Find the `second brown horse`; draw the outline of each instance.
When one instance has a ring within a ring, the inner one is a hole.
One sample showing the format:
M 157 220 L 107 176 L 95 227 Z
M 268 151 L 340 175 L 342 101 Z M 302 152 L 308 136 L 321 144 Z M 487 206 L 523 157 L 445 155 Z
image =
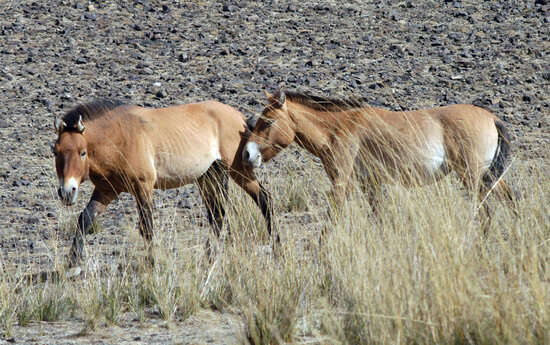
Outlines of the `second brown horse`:
M 508 201 L 510 206 L 514 206 L 512 194 L 509 188 L 501 178 L 507 166 L 510 150 L 510 139 L 503 122 L 487 110 L 471 105 L 463 104 L 420 110 L 396 112 L 369 106 L 361 101 L 347 100 L 336 100 L 296 93 L 277 92 L 274 96 L 266 92 L 268 104 L 257 121 L 243 152 L 243 162 L 257 168 L 261 163 L 269 160 L 294 141 L 320 159 L 333 185 L 333 200 L 340 206 L 353 176 L 358 177 L 362 190 L 367 192 L 371 205 L 375 211 L 380 188 L 384 184 L 421 185 L 433 182 L 454 171 L 469 190 L 479 193 L 481 200 L 491 191 Z M 487 203 L 482 203 L 484 210 L 488 216 Z

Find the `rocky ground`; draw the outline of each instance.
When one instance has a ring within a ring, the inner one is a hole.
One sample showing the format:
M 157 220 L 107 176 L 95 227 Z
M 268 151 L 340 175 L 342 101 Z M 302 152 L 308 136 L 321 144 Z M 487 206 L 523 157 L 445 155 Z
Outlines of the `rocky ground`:
M 30 264 L 48 267 L 57 255 L 48 244 L 55 240 L 62 252 L 67 250 L 70 234 L 58 235 L 60 207 L 55 190 L 56 181 L 50 145 L 55 138 L 53 116 L 60 116 L 78 103 L 105 97 L 148 106 L 160 106 L 210 99 L 215 99 L 234 106 L 250 117 L 261 112 L 265 88 L 274 89 L 278 87 L 332 97 L 349 96 L 366 97 L 372 104 L 398 110 L 437 106 L 454 103 L 473 103 L 488 107 L 506 121 L 514 134 L 514 154 L 517 159 L 550 159 L 550 63 L 549 22 L 550 4 L 544 0 L 502 1 L 265 1 L 67 1 L 8 1 L 0 2 L 0 261 L 5 267 L 23 269 Z M 112 252 L 112 244 L 121 242 L 120 224 L 135 217 L 132 201 L 125 197 L 103 218 L 106 231 L 91 240 L 91 245 L 103 248 L 109 256 Z M 182 217 L 193 219 L 202 217 L 197 194 L 192 187 L 161 194 L 179 196 Z M 34 337 L 32 327 L 17 333 L 29 342 L 50 340 Z M 196 339 L 174 332 L 183 343 L 205 343 L 207 338 Z M 270 167 L 277 170 L 286 163 L 283 159 Z M 78 206 L 70 212 L 76 212 L 85 204 L 86 194 Z M 189 326 L 199 334 L 201 328 Z

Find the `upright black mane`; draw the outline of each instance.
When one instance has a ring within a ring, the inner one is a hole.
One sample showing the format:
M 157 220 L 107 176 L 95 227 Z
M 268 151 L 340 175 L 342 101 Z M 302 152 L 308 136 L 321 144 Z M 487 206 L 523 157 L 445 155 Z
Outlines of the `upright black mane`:
M 354 99 L 335 99 L 322 97 L 311 95 L 295 92 L 285 92 L 286 98 L 291 101 L 299 103 L 320 111 L 340 111 L 363 107 L 368 106 L 366 99 L 362 98 Z M 280 92 L 279 90 L 274 96 L 279 99 Z
M 63 118 L 63 120 L 66 124 L 65 131 L 69 131 L 76 128 L 80 117 L 82 117 L 82 121 L 84 122 L 98 118 L 103 116 L 111 110 L 123 105 L 125 104 L 121 102 L 113 100 L 95 100 L 88 103 L 81 104 L 77 106 L 68 112 Z

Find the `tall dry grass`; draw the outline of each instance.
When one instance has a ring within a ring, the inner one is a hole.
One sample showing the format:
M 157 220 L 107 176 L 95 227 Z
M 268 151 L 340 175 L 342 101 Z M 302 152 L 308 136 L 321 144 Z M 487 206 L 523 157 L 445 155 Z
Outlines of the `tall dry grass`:
M 193 233 L 175 210 L 175 205 L 164 199 L 156 205 L 163 210 L 163 218 L 157 225 L 156 266 L 150 267 L 138 249 L 123 251 L 109 263 L 101 262 L 79 279 L 27 284 L 24 280 L 26 271 L 4 271 L 0 276 L 0 330 L 9 335 L 15 325 L 26 325 L 34 320 L 54 321 L 78 317 L 86 321 L 84 332 L 117 323 L 129 315 L 145 323 L 152 316 L 174 321 L 185 319 L 203 307 L 241 315 L 252 344 L 308 343 L 333 344 L 550 344 L 550 275 L 547 270 L 550 257 L 550 223 L 548 202 L 550 197 L 549 163 L 544 161 L 515 162 L 504 178 L 524 196 L 518 203 L 520 214 L 517 218 L 511 210 L 489 198 L 495 218 L 485 239 L 476 215 L 478 200 L 470 197 L 455 178 L 449 177 L 436 185 L 410 190 L 395 186 L 385 188 L 377 218 L 373 216 L 365 196 L 358 192 L 352 192 L 337 220 L 327 219 L 326 178 L 317 164 L 309 159 L 306 169 L 288 167 L 286 174 L 273 174 L 266 170 L 260 171 L 274 196 L 282 240 L 281 254 L 274 258 L 261 215 L 245 195 L 233 186 L 228 219 L 233 234 L 224 241 L 212 263 L 204 256 L 204 240 L 188 239 Z M 128 241 L 141 241 L 132 226 L 119 230 L 130 234 Z M 327 235 L 320 243 L 319 235 L 324 229 Z M 90 261 L 94 263 L 94 252 L 89 250 Z

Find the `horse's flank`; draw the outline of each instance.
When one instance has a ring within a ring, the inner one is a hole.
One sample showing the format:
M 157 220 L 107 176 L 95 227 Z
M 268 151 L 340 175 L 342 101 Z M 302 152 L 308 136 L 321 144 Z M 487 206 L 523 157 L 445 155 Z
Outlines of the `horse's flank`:
M 137 106 L 120 106 L 106 111 L 100 116 L 94 117 L 84 122 L 86 129 L 84 136 L 87 141 L 90 161 L 90 177 L 94 183 L 103 180 L 111 180 L 112 175 L 118 175 L 122 172 L 133 179 L 154 181 L 154 188 L 173 188 L 190 183 L 206 172 L 213 162 L 221 159 L 232 164 L 241 138 L 236 136 L 242 135 L 246 130 L 241 125 L 244 120 L 241 114 L 232 108 L 217 102 L 204 102 L 157 109 L 145 108 Z M 223 127 L 219 123 L 228 117 L 233 117 L 232 121 L 227 121 Z M 126 191 L 124 186 L 115 186 L 121 191 Z M 225 145 L 220 145 L 222 136 Z M 239 126 L 227 126 L 234 123 Z

